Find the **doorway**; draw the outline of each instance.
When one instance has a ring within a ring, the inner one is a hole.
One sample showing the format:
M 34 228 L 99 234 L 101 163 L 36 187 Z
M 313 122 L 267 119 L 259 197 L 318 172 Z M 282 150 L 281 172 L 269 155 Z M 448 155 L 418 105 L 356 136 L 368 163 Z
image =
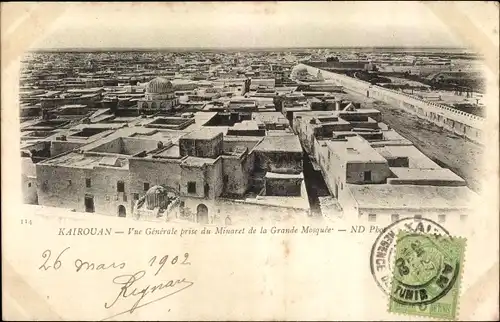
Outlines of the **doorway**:
M 84 201 L 85 207 L 85 212 L 93 213 L 95 211 L 94 204 L 94 197 L 90 195 L 85 195 Z
M 121 205 L 119 205 L 118 208 L 118 217 L 126 217 L 126 210 L 125 206 Z
M 370 182 L 372 180 L 371 171 L 364 171 L 364 181 L 366 182 Z
M 197 222 L 203 224 L 208 224 L 208 209 L 206 205 L 204 204 L 199 204 L 197 207 Z

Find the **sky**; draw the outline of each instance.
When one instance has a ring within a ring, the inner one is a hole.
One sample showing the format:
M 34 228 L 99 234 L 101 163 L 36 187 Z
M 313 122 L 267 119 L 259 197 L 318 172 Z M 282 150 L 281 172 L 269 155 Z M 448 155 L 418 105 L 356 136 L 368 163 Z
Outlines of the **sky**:
M 67 10 L 54 19 L 37 40 L 32 44 L 32 48 L 151 48 L 206 47 L 213 48 L 256 47 L 296 47 L 403 46 L 460 47 L 464 45 L 459 39 L 434 13 L 426 4 L 419 2 L 306 2 L 188 3 L 174 2 L 170 3 L 102 3 L 68 4 Z

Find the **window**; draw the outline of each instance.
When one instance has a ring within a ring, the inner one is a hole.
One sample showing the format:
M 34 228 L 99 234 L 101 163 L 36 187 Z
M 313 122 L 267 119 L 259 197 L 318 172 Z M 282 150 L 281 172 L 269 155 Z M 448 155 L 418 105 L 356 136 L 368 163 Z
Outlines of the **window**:
M 447 215 L 441 214 L 439 215 L 438 216 L 438 222 L 442 222 L 441 223 L 445 222 L 446 216 Z
M 205 184 L 204 189 L 204 193 L 207 198 L 209 195 L 209 184 Z
M 67 182 L 68 180 L 68 185 L 72 185 L 72 180 L 68 179 Z
M 146 191 L 148 191 L 150 187 L 150 184 L 146 182 L 145 182 L 143 186 L 143 190 Z
M 364 181 L 369 181 L 373 180 L 371 178 L 371 171 L 364 171 Z
M 196 182 L 188 182 L 188 193 L 196 193 Z
M 372 222 L 375 222 L 376 220 L 376 214 L 369 214 L 368 216 L 368 220 Z
M 124 192 L 125 188 L 125 186 L 123 181 L 118 181 L 117 184 L 117 192 Z
M 91 179 L 90 178 L 86 178 L 86 187 L 89 188 L 91 187 Z
M 391 221 L 394 222 L 398 220 L 399 220 L 399 214 L 392 214 L 391 217 Z
M 416 215 L 415 214 L 414 219 L 418 221 L 422 219 L 422 216 L 420 215 Z
M 140 199 L 139 198 L 139 194 L 138 193 L 134 193 L 133 195 L 133 199 L 136 200 Z
M 29 182 L 28 185 L 28 187 L 31 187 L 31 182 Z
M 124 193 L 123 196 L 123 201 L 126 202 L 127 200 L 127 194 Z

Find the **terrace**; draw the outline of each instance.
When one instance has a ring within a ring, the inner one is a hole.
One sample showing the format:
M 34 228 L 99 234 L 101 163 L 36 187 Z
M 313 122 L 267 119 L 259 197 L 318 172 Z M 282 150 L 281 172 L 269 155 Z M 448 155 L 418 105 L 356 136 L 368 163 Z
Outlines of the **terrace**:
M 152 128 L 158 128 L 176 130 L 180 130 L 184 129 L 190 125 L 195 123 L 195 120 L 193 118 L 177 117 L 161 117 L 155 119 L 151 122 L 147 124 L 145 124 L 145 127 Z
M 64 126 L 70 123 L 70 121 L 68 120 L 63 120 L 54 119 L 50 120 L 43 120 L 33 123 L 30 124 L 22 128 L 22 131 L 51 131 L 57 128 L 63 127 Z
M 84 128 L 78 132 L 72 134 L 69 136 L 83 138 L 88 138 L 90 137 L 106 131 L 108 131 L 108 129 L 104 128 Z
M 36 130 L 38 131 L 26 132 L 22 134 L 21 140 L 40 139 L 44 139 L 57 133 L 56 131 L 44 131 Z
M 164 148 L 164 144 L 160 141 L 143 139 L 127 137 L 119 137 L 101 144 L 88 150 L 89 154 L 100 154 L 119 155 L 139 157 L 144 157 L 149 153 L 153 153 L 159 150 Z

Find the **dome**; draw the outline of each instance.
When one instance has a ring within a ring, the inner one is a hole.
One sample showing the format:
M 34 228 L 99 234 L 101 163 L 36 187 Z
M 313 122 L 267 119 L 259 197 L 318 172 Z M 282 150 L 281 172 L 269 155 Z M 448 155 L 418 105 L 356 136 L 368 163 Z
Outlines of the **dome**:
M 162 77 L 157 77 L 149 82 L 146 86 L 146 93 L 154 94 L 158 94 L 169 93 L 173 92 L 173 87 L 172 83 L 168 80 Z
M 145 197 L 146 203 L 146 207 L 151 210 L 152 209 L 157 208 L 155 207 L 165 208 L 168 203 L 168 201 L 166 197 L 168 191 L 164 187 L 157 185 L 156 185 L 147 190 Z
M 148 189 L 145 196 L 159 193 L 166 194 L 168 193 L 168 189 L 160 185 L 155 185 Z

